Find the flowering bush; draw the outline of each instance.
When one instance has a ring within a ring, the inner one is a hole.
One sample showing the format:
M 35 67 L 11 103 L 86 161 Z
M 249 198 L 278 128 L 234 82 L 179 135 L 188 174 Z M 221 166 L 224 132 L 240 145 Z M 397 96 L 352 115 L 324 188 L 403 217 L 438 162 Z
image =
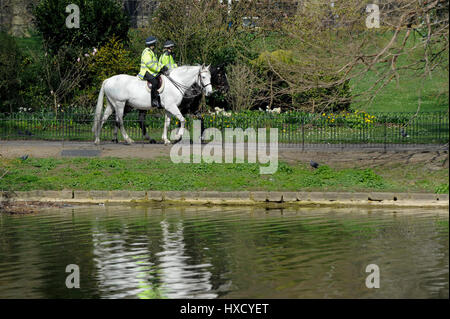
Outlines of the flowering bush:
M 90 60 L 88 68 L 94 80 L 94 84 L 98 85 L 111 76 L 119 74 L 125 74 L 136 75 L 139 71 L 140 61 L 136 61 L 132 57 L 131 52 L 125 48 L 122 41 L 114 36 L 107 43 L 98 50 L 94 48 L 92 53 L 92 57 Z
M 346 111 L 339 113 L 333 114 L 335 113 L 322 113 L 323 123 L 329 126 L 334 126 L 340 124 L 353 128 L 359 128 L 366 127 L 375 123 L 377 120 L 375 116 L 371 115 L 364 111 L 360 110 L 356 110 L 353 112 L 346 112 Z
M 82 88 L 80 88 L 76 91 L 73 103 L 77 108 L 90 110 L 96 102 L 101 84 L 105 79 L 118 74 L 125 74 L 136 75 L 139 70 L 140 62 L 133 58 L 131 53 L 117 37 L 113 36 L 106 44 L 98 49 L 96 48 L 92 48 L 89 53 L 85 53 L 83 57 L 76 59 L 78 61 L 74 63 L 80 65 L 86 60 L 88 72 L 88 80 Z

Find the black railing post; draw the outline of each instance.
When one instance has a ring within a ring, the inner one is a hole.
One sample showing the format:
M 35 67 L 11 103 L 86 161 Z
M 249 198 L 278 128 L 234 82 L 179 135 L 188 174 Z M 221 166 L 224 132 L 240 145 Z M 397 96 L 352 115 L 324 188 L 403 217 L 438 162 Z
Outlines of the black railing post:
M 301 120 L 302 136 L 302 151 L 304 151 L 305 138 L 304 131 L 304 116 L 302 116 Z
M 443 113 L 439 112 L 438 115 L 439 119 L 438 132 L 438 142 L 442 141 L 441 140 L 441 117 L 442 119 L 441 114 Z
M 387 146 L 387 119 L 388 118 L 384 117 L 384 152 L 386 152 Z

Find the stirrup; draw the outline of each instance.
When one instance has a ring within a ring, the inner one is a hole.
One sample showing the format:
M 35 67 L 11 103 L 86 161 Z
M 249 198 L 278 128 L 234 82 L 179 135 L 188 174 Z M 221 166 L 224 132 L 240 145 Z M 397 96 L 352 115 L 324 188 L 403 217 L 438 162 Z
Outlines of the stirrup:
M 158 108 L 162 107 L 161 106 L 161 104 L 158 98 L 157 97 L 153 97 L 152 95 L 152 106 Z

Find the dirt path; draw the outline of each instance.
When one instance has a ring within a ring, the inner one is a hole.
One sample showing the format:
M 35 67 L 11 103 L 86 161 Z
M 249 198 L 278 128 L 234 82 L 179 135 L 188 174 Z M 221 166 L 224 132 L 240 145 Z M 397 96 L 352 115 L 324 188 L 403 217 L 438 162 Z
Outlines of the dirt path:
M 422 163 L 431 170 L 449 168 L 448 151 L 448 146 L 437 146 L 431 148 L 394 151 L 390 150 L 386 151 L 370 149 L 350 148 L 342 149 L 304 150 L 293 148 L 279 148 L 279 159 L 291 164 L 302 163 L 307 163 L 311 160 L 337 168 L 354 167 L 372 167 L 389 166 L 401 164 L 407 165 L 411 164 Z M 90 142 L 60 142 L 38 141 L 0 141 L 0 157 L 7 158 L 18 158 L 24 155 L 40 158 L 53 157 L 58 158 L 70 156 L 87 156 L 128 158 L 126 157 L 149 159 L 170 155 L 170 147 L 159 144 L 139 144 L 129 145 L 109 143 L 104 143 L 97 147 Z

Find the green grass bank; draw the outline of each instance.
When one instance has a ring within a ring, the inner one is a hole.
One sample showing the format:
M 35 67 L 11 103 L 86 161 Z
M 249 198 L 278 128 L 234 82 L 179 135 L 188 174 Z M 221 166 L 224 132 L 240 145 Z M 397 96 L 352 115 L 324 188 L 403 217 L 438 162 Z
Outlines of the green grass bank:
M 279 162 L 277 173 L 270 175 L 259 175 L 260 164 L 225 164 L 210 164 L 206 163 L 196 164 L 172 163 L 168 157 L 160 157 L 156 159 L 102 158 L 29 158 L 24 161 L 20 159 L 0 159 L 0 191 L 57 190 L 69 189 L 78 190 L 120 190 L 147 191 L 151 190 L 166 191 L 288 191 L 334 191 L 357 192 L 362 191 L 448 193 L 449 189 L 448 178 L 448 169 L 427 170 L 423 163 L 408 165 L 393 164 L 390 168 L 383 167 L 363 168 L 342 168 L 323 165 L 314 170 L 304 163 L 289 164 L 285 162 Z

